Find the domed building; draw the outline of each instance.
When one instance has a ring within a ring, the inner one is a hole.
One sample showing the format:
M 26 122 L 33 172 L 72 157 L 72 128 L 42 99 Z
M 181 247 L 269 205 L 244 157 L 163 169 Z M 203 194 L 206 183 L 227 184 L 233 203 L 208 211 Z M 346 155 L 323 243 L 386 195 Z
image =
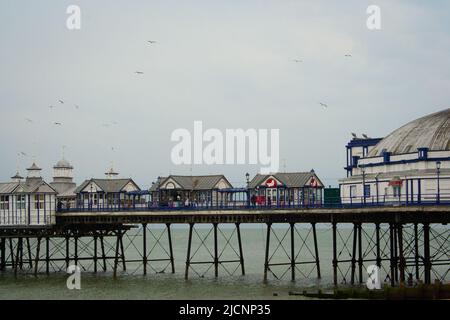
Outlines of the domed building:
M 347 178 L 340 180 L 341 199 L 343 203 L 376 204 L 385 203 L 402 203 L 406 204 L 433 203 L 450 203 L 450 108 L 415 120 L 399 128 L 382 139 L 362 138 L 355 138 L 347 144 Z
M 54 168 L 53 181 L 49 184 L 58 192 L 57 199 L 61 206 L 66 208 L 75 206 L 76 193 L 75 195 L 76 184 L 73 180 L 73 167 L 68 161 L 63 158 L 54 165 L 53 170 Z

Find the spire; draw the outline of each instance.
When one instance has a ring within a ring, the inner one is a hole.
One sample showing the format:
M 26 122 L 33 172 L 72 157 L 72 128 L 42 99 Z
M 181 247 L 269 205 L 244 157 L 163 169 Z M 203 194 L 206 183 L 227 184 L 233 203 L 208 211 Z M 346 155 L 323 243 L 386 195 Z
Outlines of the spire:
M 28 173 L 27 175 L 27 179 L 31 179 L 36 178 L 41 179 L 41 175 L 40 172 L 42 169 L 38 167 L 35 163 L 34 161 L 32 165 L 30 166 L 32 167 L 27 168 Z
M 118 177 L 118 173 L 114 171 L 113 167 L 111 165 L 111 168 L 104 174 L 106 175 L 108 179 L 112 179 L 116 177 L 117 175 Z
M 17 171 L 15 175 L 16 176 L 11 177 L 11 179 L 15 182 L 20 182 L 23 178 L 19 173 L 19 171 Z

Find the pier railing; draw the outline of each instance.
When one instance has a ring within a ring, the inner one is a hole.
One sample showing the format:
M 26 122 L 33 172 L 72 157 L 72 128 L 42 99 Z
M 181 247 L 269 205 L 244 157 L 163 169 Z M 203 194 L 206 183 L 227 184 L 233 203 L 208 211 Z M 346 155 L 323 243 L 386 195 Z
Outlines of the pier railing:
M 356 197 L 347 197 L 332 198 L 325 199 L 325 202 L 320 201 L 281 201 L 269 203 L 252 203 L 247 200 L 230 201 L 225 203 L 220 203 L 205 202 L 201 203 L 193 202 L 186 204 L 182 201 L 174 201 L 162 203 L 155 201 L 135 201 L 131 200 L 126 203 L 117 204 L 99 203 L 85 206 L 83 205 L 67 208 L 61 207 L 56 211 L 60 213 L 75 212 L 104 212 L 157 211 L 191 211 L 238 210 L 245 210 L 312 209 L 317 208 L 328 209 L 351 208 L 378 207 L 421 206 L 450 206 L 450 193 L 441 193 L 439 194 L 423 194 L 419 197 L 415 196 L 408 198 L 404 196 Z

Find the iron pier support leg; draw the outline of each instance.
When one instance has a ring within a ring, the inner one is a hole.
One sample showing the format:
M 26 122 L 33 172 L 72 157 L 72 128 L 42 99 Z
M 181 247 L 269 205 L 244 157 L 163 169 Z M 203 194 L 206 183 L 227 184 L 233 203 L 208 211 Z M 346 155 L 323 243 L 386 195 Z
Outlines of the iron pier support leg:
M 101 248 L 102 254 L 103 266 L 103 270 L 105 273 L 107 269 L 106 258 L 104 242 L 104 238 L 103 233 L 100 237 Z
M 218 242 L 217 231 L 218 225 L 217 223 L 213 223 L 214 233 L 214 264 L 215 276 L 217 279 L 218 275 L 219 262 L 218 257 Z
M 18 269 L 20 263 L 20 259 L 21 245 L 21 238 L 18 238 L 17 243 L 16 251 L 16 255 L 14 269 L 14 275 L 16 278 Z
M 358 258 L 359 276 L 359 282 L 360 284 L 363 283 L 363 262 L 362 243 L 362 225 L 360 222 L 358 225 Z
M 47 236 L 46 239 L 46 256 L 45 260 L 46 264 L 46 275 L 49 275 L 50 269 L 50 240 Z
M 391 222 L 389 227 L 390 229 L 390 274 L 391 286 L 395 286 L 395 262 L 394 235 L 394 226 Z
M 267 228 L 266 247 L 265 253 L 264 272 L 264 281 L 267 281 L 267 275 L 269 267 L 269 257 L 270 241 L 271 227 L 271 223 L 267 223 Z
M 11 266 L 14 267 L 15 265 L 14 252 L 13 239 L 11 238 L 9 238 L 9 246 L 10 252 Z
M 117 277 L 117 273 L 118 261 L 119 253 L 120 243 L 121 231 L 118 231 L 117 235 L 116 233 L 116 242 L 115 255 L 114 262 L 113 273 L 113 277 L 115 278 Z
M 1 238 L 0 241 L 0 271 L 1 271 L 5 270 L 6 264 L 6 240 L 5 238 Z
M 77 267 L 78 265 L 78 238 L 76 235 L 74 238 L 74 262 Z
M 70 253 L 70 249 L 69 247 L 70 243 L 68 235 L 66 238 L 66 259 L 65 257 L 66 263 L 66 271 L 69 267 L 70 261 L 70 256 L 69 258 Z
M 123 236 L 125 233 L 126 232 L 121 232 L 120 235 L 120 239 L 119 237 L 120 243 L 121 257 L 122 261 L 123 271 L 126 271 L 126 263 L 125 252 L 123 242 Z
M 338 283 L 337 277 L 338 273 L 337 267 L 338 269 L 337 250 L 337 239 L 336 235 L 337 231 L 337 226 L 336 222 L 333 222 L 332 224 L 332 228 L 333 248 L 333 259 L 332 263 L 333 265 L 333 282 L 336 287 Z
M 394 258 L 395 264 L 394 262 L 395 277 L 395 281 L 398 285 L 399 281 L 399 267 L 398 242 L 398 233 L 397 226 L 398 225 L 394 224 Z
M 241 236 L 240 227 L 240 223 L 236 223 L 236 227 L 238 239 L 238 243 L 239 249 L 240 260 L 242 275 L 245 275 L 245 271 L 244 260 L 242 243 Z
M 431 271 L 430 250 L 430 227 L 428 223 L 424 223 L 423 225 L 424 243 L 424 268 L 425 284 L 430 284 L 431 282 Z
M 399 224 L 397 227 L 398 231 L 397 234 L 398 238 L 399 256 L 399 263 L 400 279 L 400 283 L 404 284 L 405 282 L 405 260 L 403 250 L 403 228 L 402 224 Z
M 34 275 L 37 276 L 38 272 L 38 266 L 40 255 L 40 248 L 41 240 L 40 236 L 37 240 L 36 254 L 35 258 L 34 271 Z
M 376 264 L 379 269 L 380 271 L 381 269 L 381 253 L 380 234 L 380 224 L 378 223 L 377 222 L 375 226 L 376 230 Z
M 147 236 L 146 238 L 147 230 L 147 224 L 143 223 L 145 224 L 142 224 L 143 230 L 143 274 L 146 275 L 147 275 Z
M 31 262 L 33 262 L 31 250 L 30 242 L 29 238 L 26 238 L 27 247 L 28 255 L 29 266 L 31 270 L 33 267 L 33 263 Z
M 169 247 L 170 259 L 171 265 L 171 269 L 173 275 L 175 272 L 174 258 L 172 241 L 171 230 L 171 224 L 169 223 L 166 224 L 167 228 L 168 237 Z
M 98 251 L 97 244 L 97 235 L 95 235 L 94 238 L 94 258 L 93 256 L 94 264 L 94 273 L 97 273 L 98 270 L 97 265 L 98 260 L 97 251 Z
M 291 257 L 290 261 L 291 265 L 291 281 L 295 281 L 295 267 L 296 269 L 295 260 L 295 237 L 294 233 L 295 223 L 290 223 L 290 228 L 291 246 Z
M 416 280 L 419 280 L 420 278 L 419 265 L 419 250 L 418 227 L 418 223 L 414 223 L 414 248 L 415 270 Z
M 354 223 L 353 230 L 353 239 L 352 250 L 351 269 L 351 284 L 354 285 L 355 281 L 356 262 L 357 240 L 358 230 L 357 225 L 358 224 Z
M 194 225 L 194 223 L 190 223 L 189 226 L 189 232 L 188 243 L 187 254 L 185 272 L 185 280 L 189 279 L 188 278 L 189 270 L 190 266 L 190 262 L 191 256 L 190 258 L 191 250 L 192 240 L 192 236 Z
M 318 279 L 321 279 L 321 277 L 320 263 L 319 254 L 318 245 L 316 227 L 316 223 L 313 223 L 312 225 L 314 242 L 315 252 L 316 265 L 317 271 L 317 275 Z
M 18 248 L 19 248 L 18 252 L 19 254 L 18 258 L 20 270 L 24 269 L 23 268 L 23 238 L 19 238 L 18 241 Z

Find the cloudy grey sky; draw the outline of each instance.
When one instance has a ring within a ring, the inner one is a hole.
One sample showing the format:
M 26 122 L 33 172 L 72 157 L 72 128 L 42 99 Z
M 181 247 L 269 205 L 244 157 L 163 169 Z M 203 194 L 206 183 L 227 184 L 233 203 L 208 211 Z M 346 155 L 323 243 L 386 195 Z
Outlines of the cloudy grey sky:
M 112 161 L 122 176 L 131 176 L 145 188 L 159 175 L 190 173 L 190 166 L 174 166 L 170 160 L 170 133 L 177 128 L 193 129 L 193 120 L 202 120 L 206 128 L 280 128 L 280 158 L 285 159 L 287 171 L 302 171 L 314 168 L 326 184 L 335 184 L 345 173 L 345 145 L 351 137 L 349 132 L 366 133 L 370 136 L 383 136 L 404 123 L 423 115 L 450 107 L 450 1 L 293 1 L 74 1 L 12 1 L 0 0 L 0 95 L 2 148 L 1 152 L 0 181 L 8 181 L 18 166 L 22 174 L 34 157 L 47 179 L 51 176 L 51 167 L 61 156 L 62 145 L 66 146 L 66 158 L 74 165 L 77 183 L 92 176 L 101 177 Z M 235 185 L 243 185 L 245 172 L 256 173 L 260 166 L 193 166 L 193 174 L 225 173 Z M 366 28 L 366 10 L 369 4 L 380 5 L 382 17 L 382 31 L 371 31 Z M 73 3 L 81 7 L 81 30 L 71 31 L 66 28 L 66 8 Z M 319 102 L 329 104 L 327 109 L 320 107 Z M 149 45 L 146 40 L 156 40 L 157 44 Z M 136 70 L 143 71 L 144 75 L 133 74 Z M 292 59 L 302 59 L 303 63 L 295 63 Z M 27 156 L 16 156 L 22 150 Z

